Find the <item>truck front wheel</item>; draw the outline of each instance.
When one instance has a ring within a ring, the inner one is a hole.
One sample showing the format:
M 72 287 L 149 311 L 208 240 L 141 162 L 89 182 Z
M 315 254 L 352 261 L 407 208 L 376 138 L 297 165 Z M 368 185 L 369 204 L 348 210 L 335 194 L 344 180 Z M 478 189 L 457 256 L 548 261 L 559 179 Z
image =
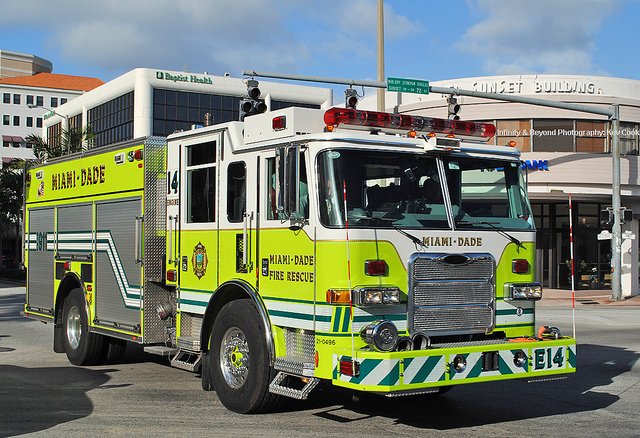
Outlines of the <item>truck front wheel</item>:
M 274 371 L 269 365 L 269 352 L 266 343 L 265 328 L 262 323 L 254 303 L 247 299 L 231 301 L 222 308 L 214 324 L 211 337 L 209 366 L 214 388 L 222 404 L 229 410 L 240 413 L 254 413 L 268 411 L 275 407 L 281 397 L 269 392 L 268 387 L 274 376 Z
M 84 297 L 81 289 L 77 288 L 71 291 L 69 295 L 65 298 L 63 306 L 63 312 L 64 348 L 69 361 L 75 365 L 91 365 L 96 363 L 100 358 L 103 346 L 103 336 L 89 332 L 88 317 Z

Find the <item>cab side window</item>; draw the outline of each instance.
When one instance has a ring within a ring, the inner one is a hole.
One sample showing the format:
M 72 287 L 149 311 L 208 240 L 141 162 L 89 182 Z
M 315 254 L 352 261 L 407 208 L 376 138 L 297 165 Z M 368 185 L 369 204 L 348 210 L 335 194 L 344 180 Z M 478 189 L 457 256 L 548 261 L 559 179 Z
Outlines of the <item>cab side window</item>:
M 242 222 L 246 208 L 246 169 L 244 161 L 229 164 L 227 171 L 227 215 L 229 222 Z
M 187 199 L 187 222 L 191 223 L 214 222 L 215 218 L 216 167 L 216 141 L 188 146 L 186 147 Z

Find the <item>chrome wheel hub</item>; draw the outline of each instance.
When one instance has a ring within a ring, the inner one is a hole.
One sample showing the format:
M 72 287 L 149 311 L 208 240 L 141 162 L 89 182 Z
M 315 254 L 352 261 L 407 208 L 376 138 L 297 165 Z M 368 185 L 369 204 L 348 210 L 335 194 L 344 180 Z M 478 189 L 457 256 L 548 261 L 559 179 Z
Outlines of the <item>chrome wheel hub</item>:
M 249 348 L 245 334 L 238 327 L 232 327 L 227 330 L 223 337 L 220 352 L 220 364 L 223 376 L 228 385 L 232 388 L 237 389 L 241 387 L 246 380 L 248 372 L 249 356 Z
M 71 348 L 75 350 L 78 346 L 82 335 L 82 331 L 81 316 L 79 310 L 76 306 L 73 306 L 68 313 L 66 324 L 66 334 L 68 343 Z

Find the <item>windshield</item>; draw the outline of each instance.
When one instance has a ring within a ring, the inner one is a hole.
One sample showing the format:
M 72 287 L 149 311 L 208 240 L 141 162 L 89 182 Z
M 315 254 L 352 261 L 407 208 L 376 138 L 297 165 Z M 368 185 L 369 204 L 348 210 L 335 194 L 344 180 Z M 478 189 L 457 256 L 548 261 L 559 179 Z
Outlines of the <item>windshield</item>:
M 461 228 L 471 227 L 482 228 L 493 228 L 517 230 L 533 229 L 533 221 L 522 176 L 520 163 L 500 161 L 493 159 L 481 159 L 447 157 L 443 159 L 451 205 L 456 227 Z
M 320 219 L 325 226 L 344 226 L 344 187 L 346 186 L 347 214 L 350 227 L 393 227 L 406 228 L 449 229 L 455 220 L 461 228 L 470 227 L 516 229 L 532 229 L 527 198 L 518 164 L 504 161 L 466 158 L 445 160 L 439 163 L 436 156 L 423 154 L 363 150 L 335 149 L 322 152 L 318 157 Z M 445 174 L 448 191 L 443 191 Z M 447 205 L 444 199 L 451 199 L 452 205 Z M 484 207 L 484 212 L 478 207 Z

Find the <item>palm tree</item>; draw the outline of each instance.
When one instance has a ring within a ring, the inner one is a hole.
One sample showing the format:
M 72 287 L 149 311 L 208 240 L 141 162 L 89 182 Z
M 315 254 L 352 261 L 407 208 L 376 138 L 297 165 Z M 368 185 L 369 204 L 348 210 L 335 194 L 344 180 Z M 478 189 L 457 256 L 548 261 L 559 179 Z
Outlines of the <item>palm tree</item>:
M 25 140 L 32 145 L 37 164 L 41 164 L 48 159 L 82 151 L 84 149 L 83 145 L 90 145 L 95 135 L 91 130 L 90 125 L 83 129 L 75 128 L 63 129 L 60 135 L 49 143 L 45 142 L 41 136 L 33 134 L 29 135 Z

